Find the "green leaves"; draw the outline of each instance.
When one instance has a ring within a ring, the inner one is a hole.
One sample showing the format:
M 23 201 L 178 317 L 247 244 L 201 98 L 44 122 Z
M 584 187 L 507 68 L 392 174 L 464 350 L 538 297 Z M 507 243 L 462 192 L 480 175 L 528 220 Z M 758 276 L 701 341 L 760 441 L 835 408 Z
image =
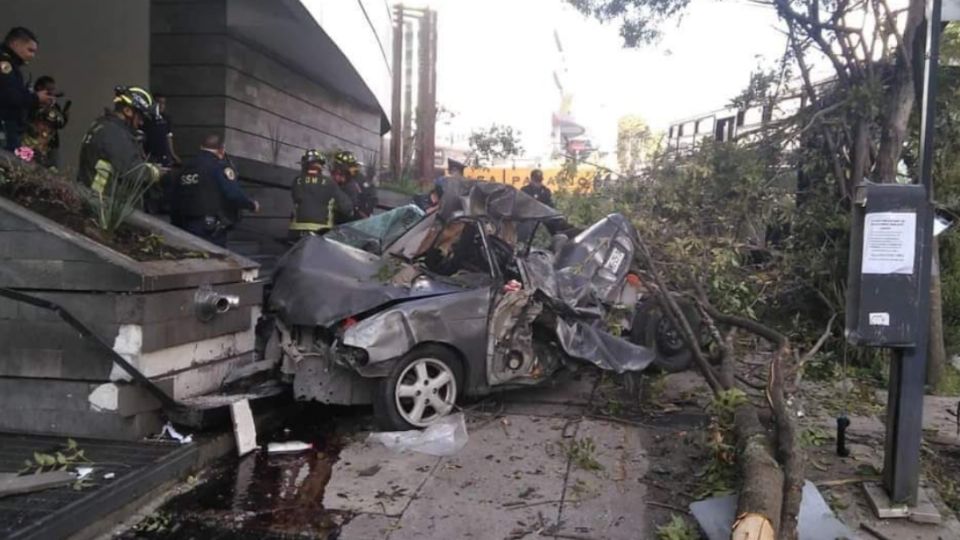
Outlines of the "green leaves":
M 515 131 L 512 126 L 493 124 L 488 128 L 474 130 L 469 137 L 469 145 L 475 157 L 478 166 L 488 166 L 492 160 L 505 159 L 521 155 L 524 151 L 520 141 L 520 131 Z
M 24 460 L 24 467 L 18 472 L 22 474 L 31 472 L 38 473 L 56 470 L 65 470 L 80 463 L 89 463 L 90 461 L 85 455 L 84 450 L 80 448 L 75 440 L 69 438 L 58 450 L 48 453 L 34 451 L 31 459 Z
M 619 32 L 625 47 L 636 47 L 656 41 L 661 35 L 660 26 L 665 22 L 681 13 L 689 5 L 689 0 L 566 0 L 566 2 L 585 15 L 591 16 L 603 22 L 609 22 L 616 21 L 620 26 Z
M 586 437 L 581 439 L 573 439 L 566 448 L 567 456 L 575 466 L 587 471 L 600 471 L 604 469 L 603 465 L 596 460 L 596 446 L 594 440 L 590 437 Z
M 657 540 L 698 540 L 700 536 L 695 527 L 690 524 L 682 517 L 676 514 L 672 514 L 671 519 L 668 523 L 658 527 L 656 532 Z
M 96 222 L 98 227 L 111 237 L 133 211 L 139 208 L 142 204 L 143 198 L 155 180 L 152 166 L 143 163 L 122 174 L 114 174 L 109 179 L 104 193 L 90 192 L 90 204 L 96 209 Z

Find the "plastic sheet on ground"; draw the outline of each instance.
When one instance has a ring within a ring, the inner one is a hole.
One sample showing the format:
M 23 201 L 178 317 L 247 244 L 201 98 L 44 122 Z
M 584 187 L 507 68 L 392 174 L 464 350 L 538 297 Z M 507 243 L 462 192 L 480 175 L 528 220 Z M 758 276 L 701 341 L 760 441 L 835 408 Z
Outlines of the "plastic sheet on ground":
M 178 432 L 169 421 L 164 426 L 158 438 L 168 437 L 177 441 L 182 444 L 187 444 L 193 442 L 192 435 L 189 434 L 185 435 Z
M 378 442 L 391 449 L 400 452 L 414 451 L 434 456 L 450 456 L 455 454 L 466 445 L 468 438 L 464 416 L 461 412 L 453 415 L 449 415 L 423 430 L 414 430 L 394 432 L 376 432 L 369 435 L 368 442 Z

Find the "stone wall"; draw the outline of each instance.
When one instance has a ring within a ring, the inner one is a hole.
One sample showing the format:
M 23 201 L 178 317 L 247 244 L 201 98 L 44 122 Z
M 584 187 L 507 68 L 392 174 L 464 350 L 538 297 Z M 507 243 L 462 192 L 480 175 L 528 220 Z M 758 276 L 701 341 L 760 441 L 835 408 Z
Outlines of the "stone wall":
M 228 152 L 237 166 L 246 192 L 260 202 L 263 210 L 259 215 L 247 215 L 230 238 L 256 243 L 255 252 L 279 254 L 285 247 L 275 240 L 284 237 L 292 209 L 288 187 L 297 173 L 299 159 L 306 148 L 349 149 L 365 162 L 376 159 L 380 150 L 381 111 L 349 96 L 338 93 L 244 35 L 242 28 L 231 27 L 228 21 L 229 2 L 225 0 L 198 0 L 187 2 L 171 0 L 153 0 L 151 19 L 151 77 L 153 89 L 168 96 L 168 110 L 173 120 L 177 147 L 181 156 L 193 154 L 206 133 L 218 133 L 224 136 Z M 323 32 L 311 22 L 303 22 L 303 32 Z M 275 10 L 284 10 L 280 4 L 272 4 Z M 275 19 L 281 15 L 274 12 L 268 16 Z
M 158 432 L 162 415 L 157 401 L 142 386 L 130 384 L 131 377 L 119 367 L 104 346 L 119 354 L 177 401 L 217 391 L 228 372 L 253 360 L 256 321 L 259 317 L 264 283 L 257 280 L 257 264 L 202 241 L 153 217 L 134 212 L 129 222 L 148 230 L 172 246 L 207 255 L 178 260 L 137 261 L 0 197 L 0 285 L 57 305 L 81 323 L 101 344 L 84 336 L 54 312 L 0 296 L 0 430 L 123 439 L 135 439 Z M 196 291 L 205 285 L 220 293 L 239 297 L 236 307 L 208 321 L 200 321 L 195 308 Z M 9 154 L 0 153 L 0 159 L 10 159 Z

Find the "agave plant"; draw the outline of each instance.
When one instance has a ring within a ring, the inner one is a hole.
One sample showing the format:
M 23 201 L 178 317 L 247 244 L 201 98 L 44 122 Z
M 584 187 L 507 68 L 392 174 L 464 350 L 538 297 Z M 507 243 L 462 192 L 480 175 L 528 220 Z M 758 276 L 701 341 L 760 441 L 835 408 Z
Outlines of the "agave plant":
M 99 192 L 94 191 L 92 203 L 95 209 L 97 226 L 107 234 L 112 236 L 119 227 L 135 209 L 139 209 L 142 205 L 143 197 L 157 178 L 156 168 L 148 164 L 143 163 L 121 174 L 113 173 L 106 183 L 106 189 Z

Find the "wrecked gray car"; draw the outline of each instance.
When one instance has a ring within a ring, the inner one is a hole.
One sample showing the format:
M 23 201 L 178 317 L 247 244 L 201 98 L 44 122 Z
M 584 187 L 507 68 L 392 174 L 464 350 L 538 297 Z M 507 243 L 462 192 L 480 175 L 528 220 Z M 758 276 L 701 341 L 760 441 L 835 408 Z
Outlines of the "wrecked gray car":
M 425 427 L 452 411 L 458 398 L 542 383 L 566 366 L 581 362 L 618 373 L 642 371 L 655 360 L 677 355 L 677 337 L 643 306 L 640 279 L 632 270 L 636 232 L 626 217 L 614 213 L 571 238 L 549 232 L 562 216 L 509 185 L 464 180 L 448 186 L 438 211 L 427 214 L 412 204 L 335 228 L 325 236 L 304 238 L 279 261 L 268 306 L 276 318 L 276 330 L 267 348 L 267 357 L 280 362 L 283 374 L 292 380 L 296 398 L 334 404 L 374 404 L 376 416 L 386 430 Z

